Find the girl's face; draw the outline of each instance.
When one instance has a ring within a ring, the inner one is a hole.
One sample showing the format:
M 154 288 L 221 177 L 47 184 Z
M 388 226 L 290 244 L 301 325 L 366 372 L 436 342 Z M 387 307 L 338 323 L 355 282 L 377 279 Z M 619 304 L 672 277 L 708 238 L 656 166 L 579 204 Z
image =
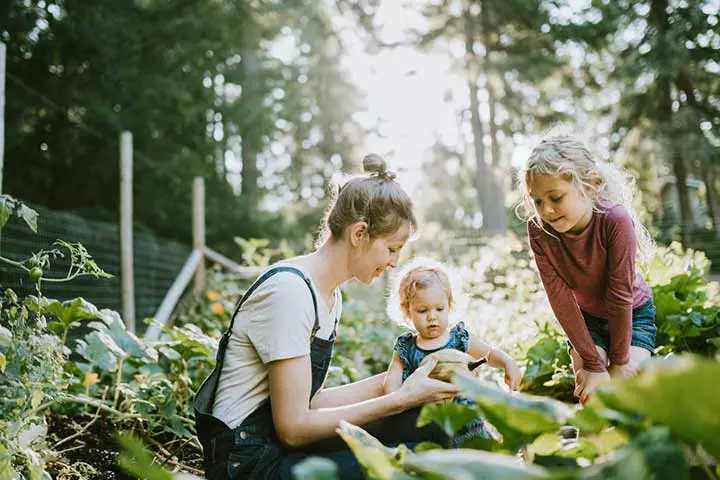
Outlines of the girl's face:
M 536 210 L 542 221 L 550 225 L 559 233 L 581 233 L 589 223 L 592 216 L 592 202 L 583 196 L 579 189 L 560 175 L 534 175 L 528 185 L 528 189 Z
M 400 228 L 393 234 L 377 237 L 373 239 L 365 238 L 363 242 L 358 242 L 358 247 L 355 249 L 351 259 L 351 269 L 354 277 L 364 283 L 368 284 L 377 277 L 381 275 L 387 268 L 396 268 L 401 251 L 410 236 L 411 228 L 409 222 L 404 222 Z
M 435 282 L 428 287 L 417 290 L 408 307 L 409 311 L 406 314 L 412 322 L 420 337 L 427 339 L 432 339 L 440 336 L 447 330 L 449 318 L 449 311 L 448 296 L 443 286 L 439 282 Z

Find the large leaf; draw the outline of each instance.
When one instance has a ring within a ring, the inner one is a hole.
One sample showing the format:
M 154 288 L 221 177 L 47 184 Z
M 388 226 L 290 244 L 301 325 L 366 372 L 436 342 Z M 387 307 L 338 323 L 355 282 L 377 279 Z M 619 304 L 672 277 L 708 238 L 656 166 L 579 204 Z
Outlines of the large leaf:
M 450 438 L 459 430 L 469 422 L 476 419 L 480 416 L 480 412 L 476 409 L 466 405 L 455 403 L 435 403 L 428 404 L 423 407 L 417 420 L 417 426 L 422 427 L 433 422 L 437 423 Z
M 12 212 L 12 205 L 11 200 L 8 196 L 4 195 L 0 195 L 0 228 L 2 228 L 7 222 Z
M 320 457 L 309 457 L 291 469 L 296 480 L 337 480 L 337 465 L 331 460 Z
M 468 449 L 457 449 L 453 450 L 435 450 L 409 455 L 405 461 L 406 469 L 417 473 L 428 479 L 445 479 L 449 480 L 459 478 L 491 480 L 557 479 L 573 477 L 553 475 L 550 471 L 538 466 L 524 464 L 515 457 L 494 453 Z
M 555 400 L 518 393 L 512 393 L 501 390 L 489 383 L 476 378 L 470 374 L 458 373 L 453 380 L 462 388 L 463 396 L 473 399 L 489 422 L 499 431 L 503 438 L 503 442 L 509 450 L 515 450 L 530 442 L 539 435 L 548 432 L 558 431 L 572 415 L 572 410 L 568 405 Z
M 360 464 L 366 476 L 370 480 L 403 480 L 412 478 L 403 473 L 401 466 L 401 461 L 397 459 L 395 451 L 385 447 L 382 443 L 373 437 L 361 428 L 344 421 L 342 421 L 337 431 L 350 448 Z
M 30 229 L 35 233 L 37 233 L 37 222 L 38 214 L 34 209 L 30 208 L 23 204 L 20 205 L 16 212 L 17 216 L 24 220 Z
M 621 408 L 643 415 L 655 423 L 668 426 L 676 436 L 691 445 L 702 444 L 708 452 L 716 458 L 720 458 L 720 392 L 720 363 L 690 355 L 667 360 L 651 362 L 648 366 L 637 378 L 611 383 L 599 390 L 597 394 L 601 401 L 609 404 L 613 408 Z
M 133 333 L 127 331 L 125 325 L 120 316 L 115 310 L 103 309 L 97 314 L 104 322 L 93 322 L 88 325 L 99 331 L 104 331 L 113 339 L 117 346 L 125 352 L 128 356 L 139 358 L 145 358 L 147 355 L 144 345 Z
M 95 319 L 99 313 L 95 305 L 80 297 L 74 299 L 62 302 L 55 300 L 51 300 L 43 309 L 43 313 L 54 315 L 62 325 L 67 328 L 74 325 L 83 320 Z
M 77 340 L 76 352 L 82 356 L 92 364 L 105 371 L 114 371 L 117 367 L 118 359 L 125 357 L 125 352 L 117 346 L 113 340 L 107 333 L 103 332 L 93 331 L 88 334 L 81 340 Z
M 609 478 L 626 479 L 632 479 L 651 478 L 655 480 L 686 480 L 688 476 L 688 467 L 678 443 L 671 438 L 666 428 L 654 428 L 639 435 L 628 444 L 620 448 L 604 461 L 586 469 L 580 471 L 577 478 L 581 479 L 604 480 Z
M 124 433 L 119 435 L 119 441 L 122 450 L 118 462 L 122 469 L 134 477 L 146 480 L 172 480 L 173 476 L 152 460 L 153 456 L 145 447 L 142 442 L 131 434 Z

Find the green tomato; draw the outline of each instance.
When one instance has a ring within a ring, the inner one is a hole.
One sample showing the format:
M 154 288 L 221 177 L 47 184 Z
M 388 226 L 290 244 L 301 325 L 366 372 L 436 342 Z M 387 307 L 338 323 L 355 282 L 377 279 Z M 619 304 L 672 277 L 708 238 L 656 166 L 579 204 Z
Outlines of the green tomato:
M 29 272 L 29 276 L 30 280 L 35 281 L 36 281 L 40 280 L 43 274 L 43 270 L 41 268 L 37 267 L 33 267 Z

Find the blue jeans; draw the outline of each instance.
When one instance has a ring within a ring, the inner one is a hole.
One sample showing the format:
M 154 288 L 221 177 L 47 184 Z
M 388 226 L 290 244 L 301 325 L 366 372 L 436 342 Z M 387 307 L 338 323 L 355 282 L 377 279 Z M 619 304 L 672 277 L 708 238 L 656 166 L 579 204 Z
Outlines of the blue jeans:
M 652 297 L 646 303 L 632 310 L 632 323 L 631 346 L 634 346 L 646 349 L 652 354 L 655 348 L 655 340 L 657 328 L 655 321 L 656 312 Z M 591 315 L 586 312 L 581 311 L 590 334 L 596 345 L 608 352 L 610 341 L 609 323 L 605 320 Z M 569 351 L 573 348 L 568 340 Z

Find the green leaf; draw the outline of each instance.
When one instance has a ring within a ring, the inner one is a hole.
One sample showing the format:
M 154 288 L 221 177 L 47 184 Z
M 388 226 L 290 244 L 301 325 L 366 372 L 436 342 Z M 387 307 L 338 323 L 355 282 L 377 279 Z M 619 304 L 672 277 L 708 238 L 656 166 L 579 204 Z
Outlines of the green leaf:
M 118 460 L 119 464 L 124 471 L 140 479 L 153 480 L 172 480 L 173 476 L 153 461 L 153 457 L 140 440 L 128 433 L 123 433 L 119 435 L 119 442 L 122 450 Z
M 5 195 L 0 195 L 0 228 L 4 227 L 12 213 L 13 205 L 12 206 L 13 201 L 11 198 Z
M 611 383 L 600 389 L 597 394 L 600 400 L 611 407 L 639 413 L 655 423 L 668 426 L 674 435 L 690 445 L 702 444 L 708 452 L 716 458 L 720 458 L 720 437 L 717 433 L 720 429 L 720 387 L 720 364 L 714 361 L 691 355 L 684 355 L 667 360 L 653 361 L 635 378 Z
M 42 312 L 56 316 L 63 326 L 69 327 L 83 320 L 93 319 L 97 317 L 99 312 L 95 306 L 81 297 L 65 301 L 61 303 L 57 300 L 51 300 L 44 308 Z
M 417 426 L 422 427 L 434 422 L 438 424 L 449 437 L 454 436 L 457 431 L 471 421 L 477 419 L 480 415 L 478 410 L 466 405 L 455 403 L 434 403 L 427 404 L 423 407 L 417 420 Z
M 337 465 L 332 461 L 328 459 L 320 457 L 309 457 L 293 467 L 292 472 L 296 480 L 337 480 Z
M 455 449 L 453 450 L 436 450 L 410 455 L 405 459 L 405 465 L 407 469 L 422 475 L 422 478 L 442 479 L 467 478 L 474 478 L 486 480 L 511 480 L 570 478 L 555 476 L 545 469 L 537 466 L 524 464 L 514 457 L 495 453 L 466 449 Z
M 407 477 L 403 473 L 399 461 L 395 459 L 393 450 L 387 448 L 380 442 L 361 428 L 353 425 L 345 421 L 341 421 L 340 426 L 337 431 L 350 448 L 360 464 L 367 478 L 373 480 L 396 480 Z
M 77 340 L 76 352 L 82 356 L 91 363 L 97 366 L 104 371 L 113 371 L 117 368 L 118 362 L 118 358 L 123 358 L 126 354 L 115 343 L 110 336 L 103 332 L 93 331 L 86 335 L 83 340 Z
M 28 207 L 24 204 L 20 204 L 20 206 L 15 213 L 19 216 L 18 217 L 22 218 L 31 230 L 35 233 L 37 233 L 37 221 L 38 215 L 36 211 Z
M 558 431 L 572 415 L 571 407 L 555 400 L 518 393 L 513 393 L 502 391 L 491 384 L 468 374 L 460 373 L 453 378 L 456 384 L 462 388 L 462 395 L 474 400 L 486 419 L 496 428 L 503 438 L 503 444 L 510 450 L 515 450 L 530 442 L 542 433 Z
M 115 311 L 107 309 L 103 309 L 98 312 L 97 317 L 103 320 L 103 323 L 97 322 L 93 322 L 89 324 L 90 327 L 100 331 L 105 331 L 114 340 L 115 344 L 129 356 L 139 358 L 148 358 L 143 343 L 132 333 L 127 331 L 126 327 L 119 314 Z
M 158 349 L 159 352 L 165 356 L 168 360 L 173 361 L 177 361 L 182 359 L 182 355 L 172 348 L 165 346 L 160 346 Z
M 11 331 L 1 325 L 0 326 L 0 349 L 5 349 L 11 346 L 12 344 L 13 335 Z

